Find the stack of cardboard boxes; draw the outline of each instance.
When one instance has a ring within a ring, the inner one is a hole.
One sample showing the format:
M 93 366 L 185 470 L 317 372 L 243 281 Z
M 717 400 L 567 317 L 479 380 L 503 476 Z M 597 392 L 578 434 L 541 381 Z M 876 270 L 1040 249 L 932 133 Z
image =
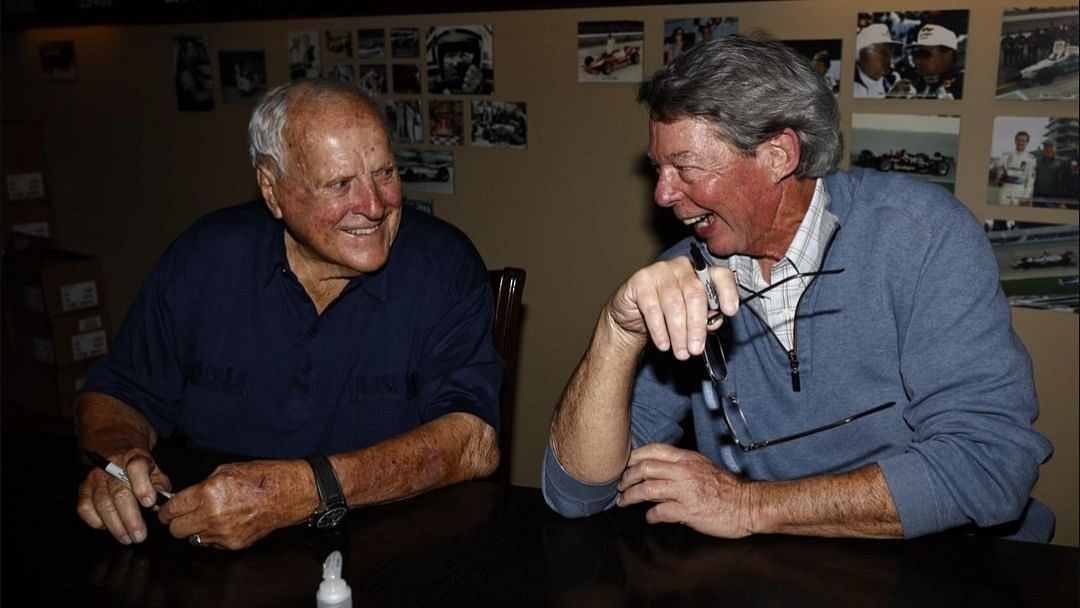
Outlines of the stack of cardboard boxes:
M 53 236 L 54 215 L 47 194 L 44 161 L 43 136 L 40 124 L 33 122 L 4 121 L 0 127 L 3 180 L 1 185 L 3 208 L 0 217 L 0 242 L 6 252 L 10 233 L 35 236 L 47 239 Z
M 103 299 L 102 271 L 99 260 L 95 257 L 53 248 L 50 238 L 53 234 L 52 213 L 46 190 L 43 148 L 39 129 L 31 124 L 3 122 L 3 269 L 3 408 L 18 408 L 65 424 L 71 418 L 73 400 L 93 362 L 107 353 L 109 338 L 108 318 Z

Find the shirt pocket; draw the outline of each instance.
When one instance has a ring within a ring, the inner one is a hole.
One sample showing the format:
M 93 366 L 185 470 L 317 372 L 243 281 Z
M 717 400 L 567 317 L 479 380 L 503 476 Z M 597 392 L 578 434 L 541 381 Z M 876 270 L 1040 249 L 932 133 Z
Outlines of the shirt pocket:
M 358 375 L 353 378 L 352 397 L 353 402 L 369 401 L 376 402 L 402 402 L 414 399 L 418 393 L 418 382 L 416 373 L 386 373 L 382 374 Z
M 225 365 L 200 360 L 196 360 L 189 375 L 189 383 L 202 389 L 214 391 L 246 399 L 250 396 L 254 376 L 252 372 Z

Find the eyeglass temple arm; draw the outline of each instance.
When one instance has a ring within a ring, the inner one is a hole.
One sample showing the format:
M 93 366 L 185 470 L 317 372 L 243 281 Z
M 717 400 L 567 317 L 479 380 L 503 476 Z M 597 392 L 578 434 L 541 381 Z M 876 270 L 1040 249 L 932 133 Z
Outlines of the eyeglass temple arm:
M 838 274 L 845 271 L 844 267 L 837 269 L 831 269 L 815 271 L 804 273 L 798 273 L 771 284 L 759 291 L 753 290 L 740 284 L 736 285 L 741 289 L 750 293 L 750 295 L 740 299 L 740 304 L 762 297 L 768 292 L 788 282 L 799 278 Z

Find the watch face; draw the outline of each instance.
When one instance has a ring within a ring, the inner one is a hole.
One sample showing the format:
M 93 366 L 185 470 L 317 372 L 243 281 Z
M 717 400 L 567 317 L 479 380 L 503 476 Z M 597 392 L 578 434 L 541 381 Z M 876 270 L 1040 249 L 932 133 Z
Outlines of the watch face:
M 316 519 L 313 525 L 317 528 L 323 529 L 336 527 L 346 514 L 348 510 L 345 506 L 330 506 L 323 513 L 316 515 Z

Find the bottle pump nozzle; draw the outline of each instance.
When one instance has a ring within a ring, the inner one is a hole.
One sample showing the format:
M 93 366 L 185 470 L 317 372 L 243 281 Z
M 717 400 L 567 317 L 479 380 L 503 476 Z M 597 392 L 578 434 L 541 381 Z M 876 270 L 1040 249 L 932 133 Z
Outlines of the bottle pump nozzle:
M 342 566 L 342 557 L 339 551 L 335 550 L 325 560 L 323 566 L 323 579 L 319 586 L 316 597 L 317 603 L 317 608 L 352 608 L 351 589 L 341 576 Z

